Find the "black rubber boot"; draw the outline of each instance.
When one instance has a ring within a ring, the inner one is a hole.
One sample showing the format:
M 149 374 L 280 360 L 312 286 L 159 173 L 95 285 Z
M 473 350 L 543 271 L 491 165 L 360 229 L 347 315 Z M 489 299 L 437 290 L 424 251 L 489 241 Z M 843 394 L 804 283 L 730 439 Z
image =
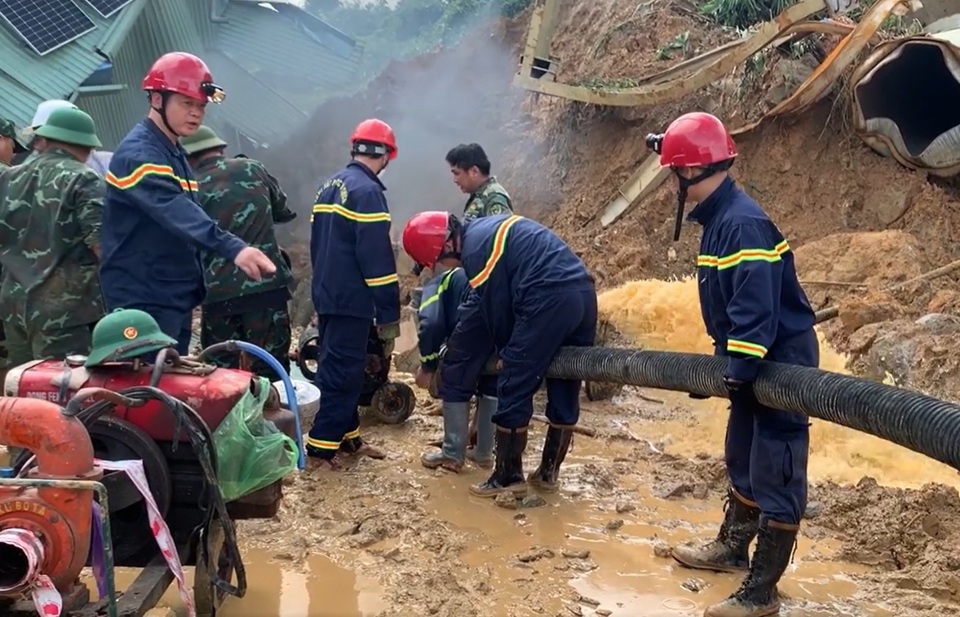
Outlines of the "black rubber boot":
M 731 489 L 728 494 L 725 506 L 725 516 L 717 537 L 703 547 L 685 546 L 676 547 L 672 551 L 673 558 L 683 566 L 690 568 L 724 572 L 746 571 L 749 567 L 749 545 L 758 532 L 760 511 L 756 503 L 747 500 Z
M 764 521 L 759 530 L 759 536 L 749 573 L 738 590 L 723 602 L 709 607 L 704 612 L 704 617 L 767 617 L 777 614 L 780 608 L 777 584 L 790 563 L 800 525 L 781 523 L 774 521 Z
M 559 490 L 558 474 L 560 466 L 564 460 L 572 441 L 573 433 L 570 426 L 549 425 L 545 439 L 540 466 L 527 477 L 527 482 L 542 492 L 554 493 Z
M 526 446 L 528 432 L 526 427 L 515 429 L 507 429 L 496 426 L 496 460 L 493 474 L 483 483 L 469 487 L 469 492 L 475 496 L 489 498 L 494 497 L 500 493 L 509 492 L 519 496 L 526 495 L 528 488 L 523 473 L 523 468 L 522 456 Z

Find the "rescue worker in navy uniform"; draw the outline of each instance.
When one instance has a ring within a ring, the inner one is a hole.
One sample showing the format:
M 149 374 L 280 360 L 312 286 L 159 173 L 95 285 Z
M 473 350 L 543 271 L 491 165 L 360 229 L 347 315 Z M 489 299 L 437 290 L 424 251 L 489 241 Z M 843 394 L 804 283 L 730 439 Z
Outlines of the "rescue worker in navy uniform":
M 384 356 L 389 359 L 394 341 L 399 334 L 400 306 L 399 283 L 390 232 L 391 220 L 384 193 L 385 189 L 378 176 L 398 154 L 393 128 L 381 120 L 368 118 L 356 127 L 350 139 L 352 161 L 319 188 L 312 213 L 311 262 L 313 267 L 312 298 L 318 317 L 319 344 L 316 383 L 323 395 L 306 443 L 307 454 L 321 467 L 331 470 L 339 469 L 344 455 L 363 455 L 383 459 L 385 454 L 362 440 L 360 435 L 358 405 L 365 377 L 368 339 L 373 326 L 384 346 Z
M 148 116 L 128 133 L 114 153 L 106 177 L 107 186 L 101 235 L 100 281 L 108 310 L 135 308 L 148 313 L 156 320 L 163 332 L 177 340 L 177 352 L 187 354 L 191 334 L 192 311 L 206 297 L 199 249 L 214 252 L 231 261 L 254 281 L 276 271 L 276 267 L 266 255 L 221 229 L 205 213 L 199 203 L 198 186 L 178 137 L 192 135 L 201 126 L 208 102 L 221 102 L 225 96 L 223 90 L 214 84 L 210 72 L 202 60 L 190 54 L 175 52 L 160 56 L 145 77 L 141 88 L 148 93 L 150 109 Z
M 724 456 L 731 483 L 725 515 L 717 538 L 703 547 L 684 546 L 673 549 L 673 557 L 683 566 L 724 572 L 749 571 L 741 585 L 728 599 L 705 610 L 705 617 L 763 617 L 778 613 L 780 604 L 776 585 L 788 566 L 806 504 L 809 425 L 807 416 L 762 406 L 751 392 L 760 359 L 817 368 L 820 350 L 814 329 L 815 315 L 799 283 L 792 253 L 783 235 L 756 202 L 738 187 L 727 173 L 737 155 L 735 144 L 720 120 L 706 113 L 689 113 L 675 120 L 662 136 L 650 136 L 647 141 L 660 156 L 660 164 L 672 169 L 679 182 L 678 218 L 688 195 L 697 204 L 688 217 L 704 227 L 697 264 L 702 317 L 718 354 L 729 358 L 724 378 L 731 403 Z M 747 549 L 755 536 L 758 540 L 751 560 Z
M 539 467 L 524 480 L 522 458 L 533 413 L 533 397 L 544 378 L 547 368 L 561 346 L 593 346 L 597 321 L 597 296 L 594 281 L 579 257 L 554 232 L 530 219 L 506 214 L 475 219 L 464 227 L 454 215 L 444 212 L 423 212 L 412 217 L 404 231 L 404 248 L 415 262 L 430 268 L 436 263 L 449 267 L 463 266 L 472 290 L 460 310 L 460 319 L 448 341 L 448 350 L 483 350 L 491 334 L 502 364 L 498 382 L 498 407 L 493 419 L 496 429 L 496 457 L 494 471 L 486 481 L 469 489 L 474 496 L 491 497 L 507 491 L 521 496 L 527 492 L 527 482 L 544 491 L 558 491 L 558 471 L 570 445 L 573 427 L 579 421 L 580 380 L 547 379 L 546 415 L 550 422 Z M 463 374 L 457 374 L 458 362 L 450 362 L 447 355 L 441 370 L 442 386 L 459 381 Z M 475 388 L 475 382 L 459 384 Z M 489 357 L 481 351 L 483 362 Z
M 444 434 L 438 451 L 425 452 L 421 457 L 421 464 L 430 469 L 440 468 L 451 473 L 460 473 L 467 458 L 483 469 L 493 468 L 494 431 L 492 418 L 497 408 L 497 375 L 483 375 L 483 369 L 495 351 L 489 335 L 477 337 L 472 346 L 466 349 L 447 347 L 443 363 L 460 362 L 460 366 L 452 369 L 458 376 L 449 383 L 440 382 L 439 395 L 442 401 L 443 425 Z M 421 364 L 416 375 L 416 385 L 428 389 L 440 364 L 440 350 L 447 344 L 458 322 L 460 305 L 468 298 L 470 286 L 462 267 L 454 267 L 435 277 L 423 289 L 423 299 L 418 310 L 418 343 Z M 470 402 L 475 394 L 478 399 L 476 418 L 476 446 L 469 449 L 470 433 Z M 443 239 L 438 239 L 438 244 L 430 254 L 440 255 Z M 435 263 L 419 264 L 425 268 L 433 268 Z M 485 342 L 486 351 L 478 345 Z

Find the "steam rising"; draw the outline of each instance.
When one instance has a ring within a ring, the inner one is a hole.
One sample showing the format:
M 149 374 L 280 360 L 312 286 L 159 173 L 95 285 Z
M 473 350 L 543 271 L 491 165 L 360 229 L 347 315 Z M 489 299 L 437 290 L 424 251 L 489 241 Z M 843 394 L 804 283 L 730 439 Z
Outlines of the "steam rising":
M 504 40 L 503 32 L 482 28 L 455 48 L 440 50 L 405 63 L 394 62 L 359 95 L 334 99 L 322 104 L 301 132 L 261 157 L 263 161 L 280 182 L 290 198 L 291 207 L 300 214 L 294 234 L 303 239 L 309 237 L 309 216 L 318 185 L 349 162 L 349 136 L 357 123 L 372 116 L 391 124 L 397 136 L 398 158 L 391 162 L 382 178 L 393 220 L 393 235 L 397 238 L 407 220 L 415 213 L 428 210 L 445 210 L 461 215 L 467 198 L 454 184 L 444 156 L 456 144 L 474 142 L 482 145 L 492 163 L 492 174 L 506 181 L 507 150 L 515 159 L 517 139 L 506 129 L 523 115 L 519 108 L 524 94 L 510 84 L 516 70 L 517 52 L 512 41 Z

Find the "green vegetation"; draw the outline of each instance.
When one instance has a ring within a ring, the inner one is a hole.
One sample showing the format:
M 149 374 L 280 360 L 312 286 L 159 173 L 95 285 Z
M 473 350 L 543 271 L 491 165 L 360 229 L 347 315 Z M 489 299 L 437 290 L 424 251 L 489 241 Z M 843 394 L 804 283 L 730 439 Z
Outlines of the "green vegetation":
M 456 43 L 472 27 L 482 22 L 499 16 L 512 17 L 531 5 L 531 0 L 398 0 L 392 9 L 386 0 L 373 0 L 362 3 L 358 0 L 308 0 L 306 8 L 346 33 L 362 41 L 366 45 L 361 69 L 365 77 L 374 77 L 391 60 L 408 58 L 428 52 L 438 46 Z
M 708 0 L 700 4 L 699 8 L 700 12 L 713 18 L 720 24 L 728 27 L 739 28 L 747 28 L 757 23 L 767 21 L 797 2 L 797 0 Z

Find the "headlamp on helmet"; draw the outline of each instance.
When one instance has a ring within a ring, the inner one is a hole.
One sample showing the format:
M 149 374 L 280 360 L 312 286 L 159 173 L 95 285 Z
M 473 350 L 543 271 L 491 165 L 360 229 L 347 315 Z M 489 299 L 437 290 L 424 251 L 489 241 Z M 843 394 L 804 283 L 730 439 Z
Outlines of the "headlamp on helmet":
M 203 82 L 200 86 L 200 90 L 207 98 L 208 102 L 219 104 L 225 100 L 226 96 L 225 90 L 219 86 L 211 82 Z

